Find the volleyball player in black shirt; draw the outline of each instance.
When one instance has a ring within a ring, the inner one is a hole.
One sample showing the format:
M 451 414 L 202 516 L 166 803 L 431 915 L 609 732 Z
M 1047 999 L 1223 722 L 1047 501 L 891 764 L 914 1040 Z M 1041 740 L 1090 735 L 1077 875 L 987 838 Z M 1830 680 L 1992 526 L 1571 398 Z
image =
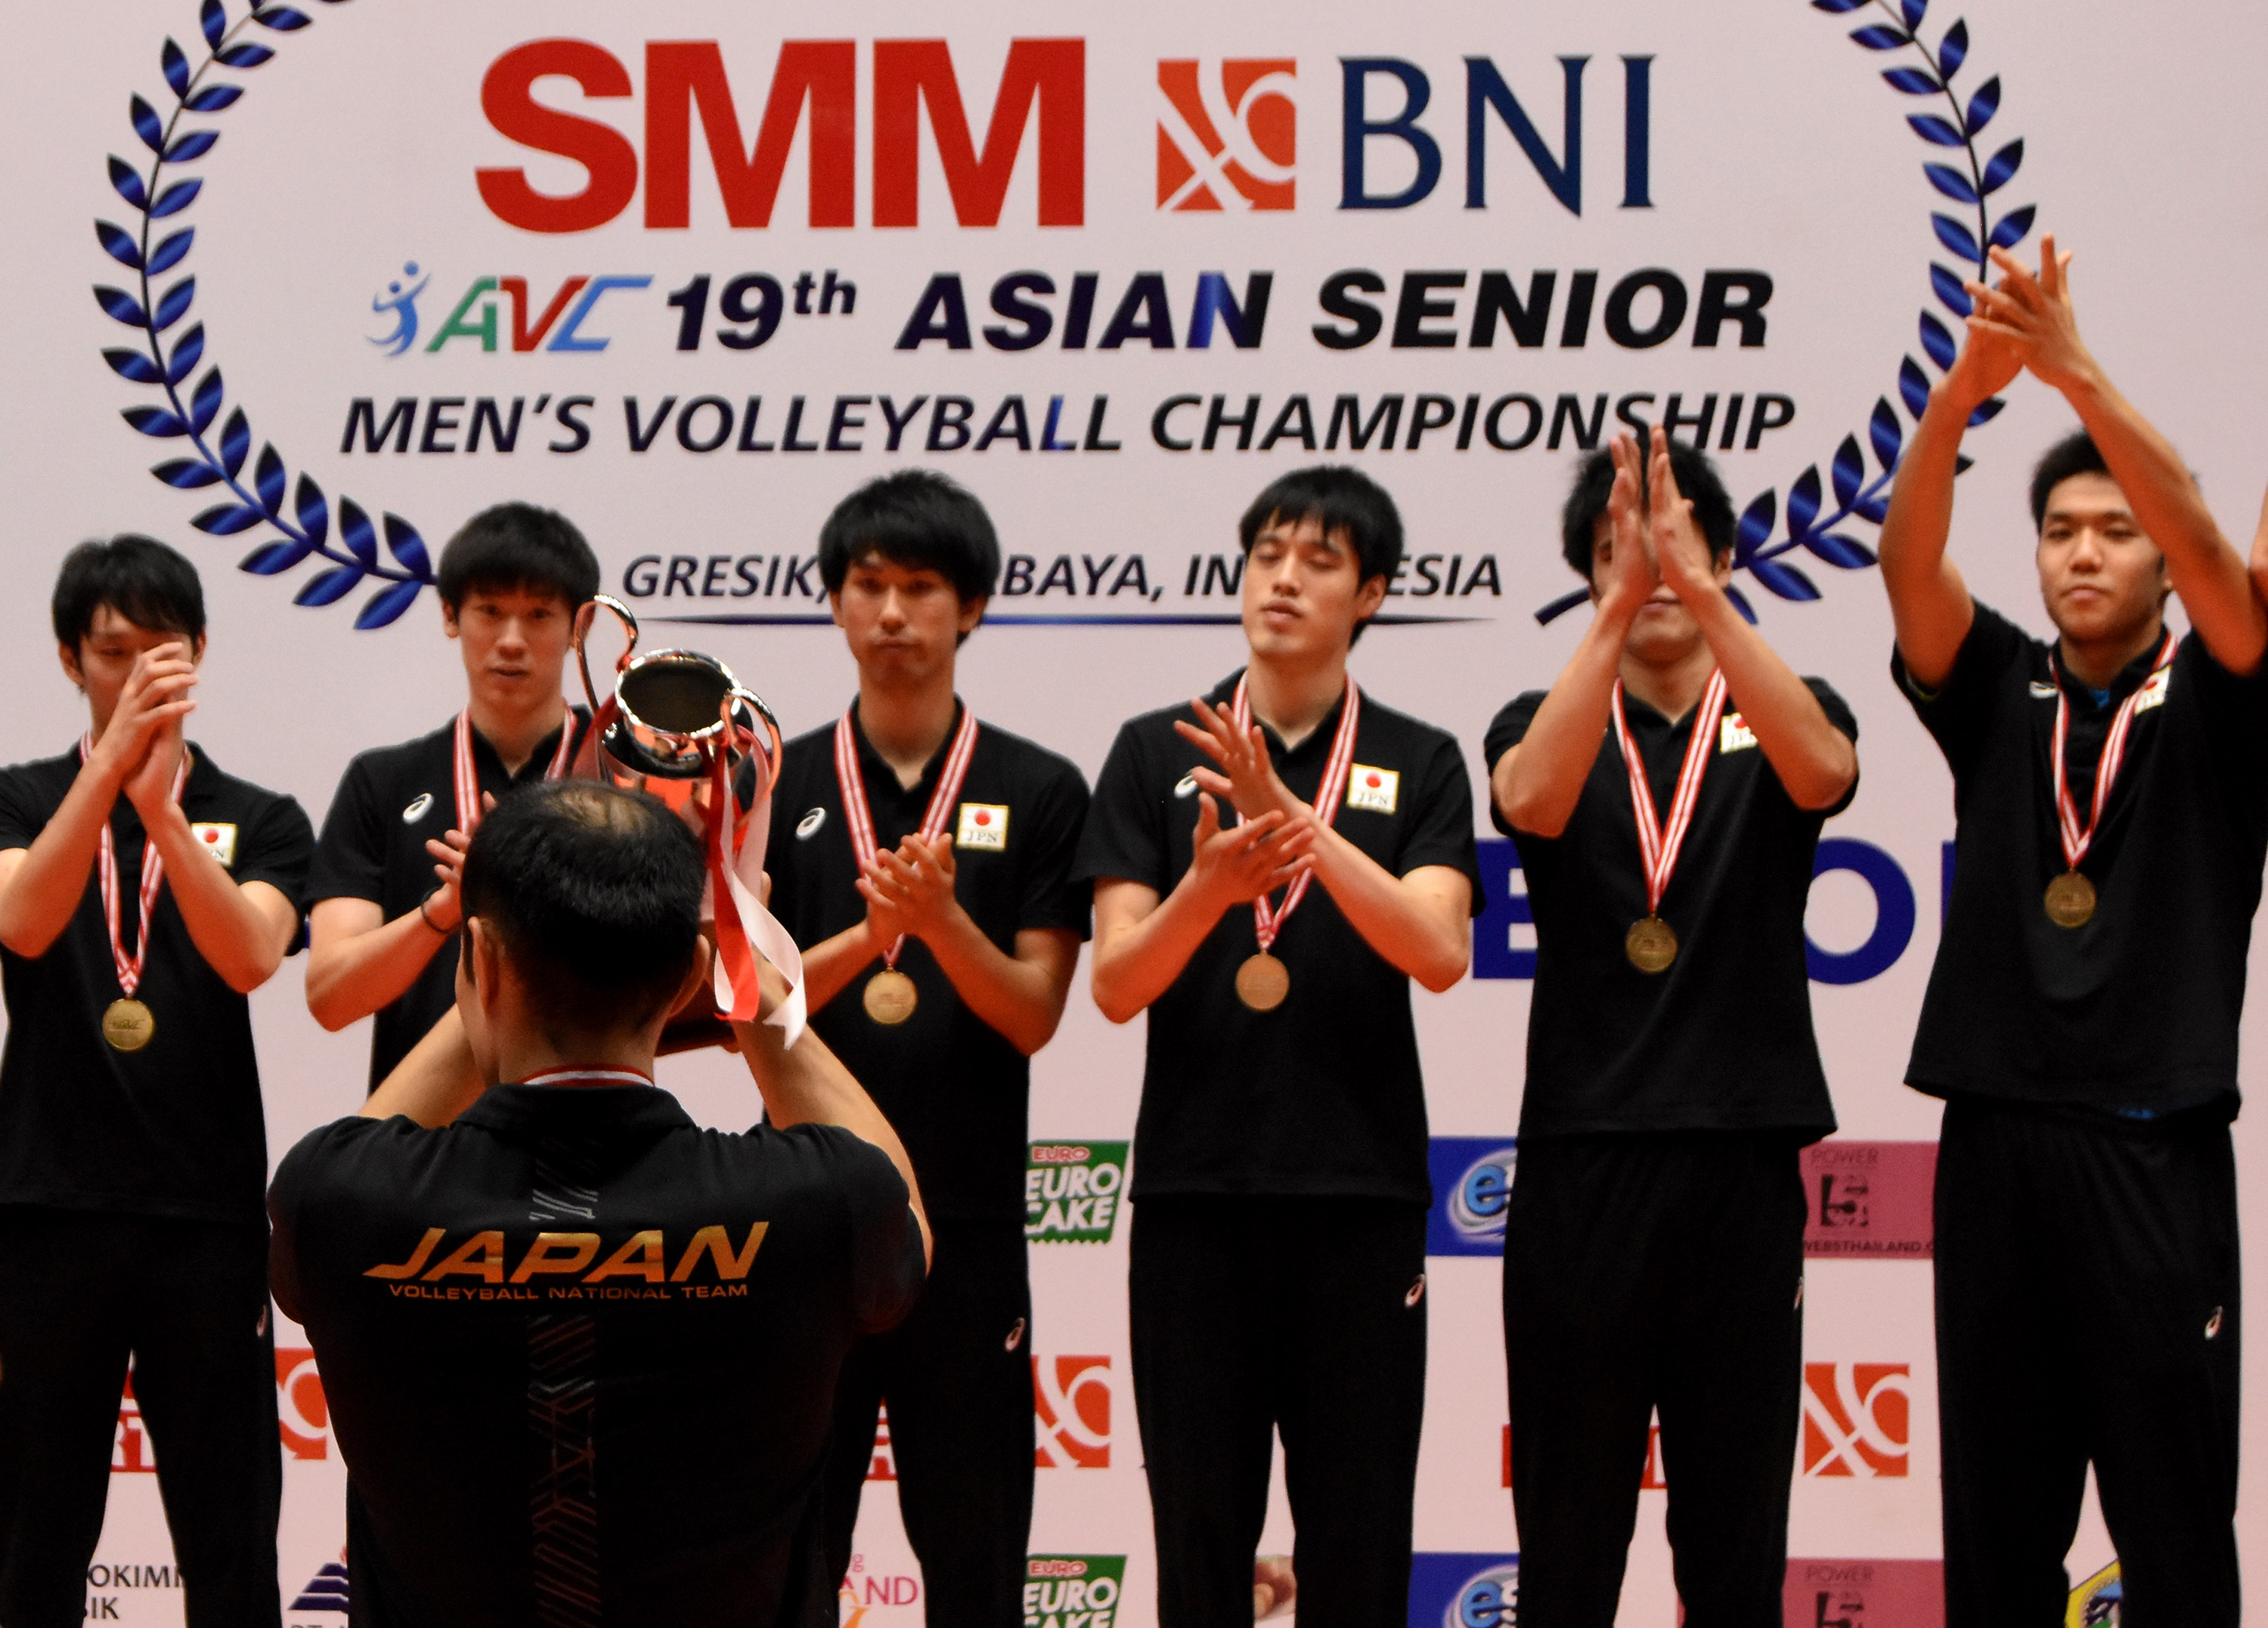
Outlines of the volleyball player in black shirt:
M 582 533 L 563 516 L 524 502 L 497 504 L 471 517 L 443 549 L 437 574 L 444 629 L 461 651 L 468 693 L 465 708 L 446 725 L 407 743 L 361 752 L 349 766 L 327 813 L 313 870 L 306 998 L 312 1015 L 329 1030 L 374 1015 L 368 1084 L 373 1089 L 452 1006 L 454 941 L 461 919 L 453 877 L 465 840 L 478 823 L 484 800 L 520 785 L 561 777 L 578 752 L 588 711 L 563 700 L 562 681 L 575 611 L 598 591 L 599 565 Z
M 1626 436 L 1582 465 L 1562 519 L 1565 557 L 1590 583 L 1596 612 L 1574 656 L 1547 694 L 1521 696 L 1501 712 L 1487 739 L 1497 825 L 1517 840 L 1538 935 L 1517 1169 L 1506 1222 L 1505 1309 L 1522 1623 L 1536 1628 L 1606 1628 L 1615 1620 L 1652 1413 L 1659 1410 L 1677 1589 L 1692 1628 L 1754 1628 L 1779 1622 L 1800 1360 L 1803 1201 L 1796 1150 L 1836 1126 L 1811 1027 L 1802 920 L 1821 821 L 1846 804 L 1856 784 L 1855 722 L 1831 687 L 1792 671 L 1727 598 L 1735 525 L 1731 502 L 1705 455 L 1654 430 L 1650 451 Z
M 936 1265 L 916 1309 L 899 1328 L 858 1344 L 838 1385 L 826 1510 L 830 1569 L 838 1579 L 850 1562 L 864 1482 L 871 1468 L 879 1408 L 887 1404 L 901 1518 L 922 1569 L 925 1616 L 937 1628 L 1018 1628 L 1034 1482 L 1031 1301 L 1023 1226 L 1030 1057 L 1053 1036 L 1087 928 L 1090 886 L 1071 876 L 1088 792 L 1077 767 L 1057 754 L 977 718 L 955 695 L 956 648 L 979 625 L 999 568 L 991 520 L 974 495 L 932 471 L 907 470 L 871 482 L 842 501 L 821 531 L 819 570 L 858 672 L 858 697 L 839 718 L 787 744 L 771 804 L 770 907 L 801 946 L 814 1027 L 872 1094 L 906 1144 L 938 1236 Z
M 766 1121 L 743 1135 L 702 1129 L 651 1080 L 659 1034 L 671 1010 L 708 988 L 698 931 L 704 869 L 699 841 L 658 801 L 588 781 L 516 790 L 481 824 L 462 863 L 467 947 L 456 972 L 457 1003 L 355 1117 L 313 1132 L 281 1162 L 270 1193 L 277 1302 L 308 1331 L 350 1476 L 349 1558 L 356 1621 L 380 1628 L 673 1628 L 688 1624 L 833 1628 L 837 1582 L 822 1560 L 820 1491 L 836 1373 L 856 1338 L 895 1323 L 919 1291 L 928 1237 L 910 1166 L 887 1123 L 816 1035 L 793 1044 L 770 1021 L 736 1025 L 740 1049 L 765 1101 Z M 765 968 L 767 1014 L 785 991 Z
M 1242 518 L 1242 616 L 1250 663 L 1200 701 L 1137 717 L 1122 729 L 1098 783 L 1078 869 L 1096 881 L 1095 1000 L 1114 1022 L 1150 1014 L 1135 1155 L 1130 1294 L 1135 1390 L 1157 1542 L 1161 1628 L 1219 1628 L 1250 1618 L 1274 1429 L 1281 1436 L 1297 1538 L 1298 1615 L 1311 1628 L 1374 1628 L 1407 1614 L 1415 1471 L 1424 1390 L 1426 1118 L 1409 986 L 1445 990 L 1465 973 L 1479 897 L 1469 784 L 1454 738 L 1363 693 L 1348 675 L 1349 648 L 1381 605 L 1402 551 L 1402 525 L 1389 497 L 1358 471 L 1325 467 L 1291 473 L 1263 490 Z
M 1935 1273 L 1948 1628 L 2044 1628 L 2063 1619 L 2066 1571 L 2089 1463 L 2121 1569 L 2128 1624 L 2234 1628 L 2241 1613 L 2234 1515 L 2238 1474 L 2239 1289 L 2235 1178 L 2228 1125 L 2238 1107 L 2238 1026 L 2268 833 L 2268 612 L 2175 451 L 2112 386 L 2078 334 L 2064 262 L 2046 237 L 2036 274 L 1999 250 L 2000 286 L 1968 285 L 1977 307 L 1957 364 L 1936 387 L 1901 466 L 1881 538 L 1881 566 L 1896 628 L 1893 672 L 1946 756 L 1955 783 L 1957 867 L 1906 1081 L 1946 1100 L 1936 1182 Z M 2031 483 L 2037 576 L 2055 642 L 2036 640 L 1973 598 L 1946 553 L 1961 435 L 1975 410 L 2025 371 L 2065 396 L 2084 429 L 2049 451 Z M 2167 594 L 2179 594 L 2192 631 L 2177 640 L 2164 624 Z
M 136 1402 L 151 1437 L 190 1628 L 272 1628 L 280 1621 L 276 1539 L 282 1478 L 261 1193 L 268 1167 L 261 1089 L 246 996 L 275 973 L 296 937 L 313 832 L 296 802 L 228 775 L 182 731 L 206 641 L 202 588 L 188 560 L 151 539 L 125 536 L 74 549 L 55 583 L 52 616 L 64 671 L 87 695 L 90 731 L 61 756 L 0 770 L 0 971 L 9 1027 L 0 1072 L 0 1622 L 11 1628 L 54 1628 L 82 1620 L 87 1571 L 102 1528 L 119 1400 L 131 1356 Z

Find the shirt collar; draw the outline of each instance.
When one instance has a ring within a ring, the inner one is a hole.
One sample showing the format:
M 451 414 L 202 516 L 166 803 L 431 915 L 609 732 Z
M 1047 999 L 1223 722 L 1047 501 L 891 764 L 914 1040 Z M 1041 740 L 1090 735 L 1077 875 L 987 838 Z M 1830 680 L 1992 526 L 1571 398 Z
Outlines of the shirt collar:
M 2070 671 L 2061 657 L 2059 638 L 2049 644 L 2051 675 L 2072 700 L 2095 709 L 2100 706 L 2114 707 L 2139 687 L 2154 670 L 2168 632 L 2161 623 L 2159 635 L 2115 676 L 2107 691 L 2107 702 L 2097 703 L 2094 689 Z
M 476 725 L 469 729 L 477 776 L 486 769 L 516 785 L 531 778 L 541 779 L 548 770 L 556 753 L 563 730 L 580 730 L 590 716 L 586 707 L 571 702 L 560 730 L 554 730 L 541 739 L 517 776 L 506 773 L 499 753 Z
M 1256 715 L 1254 721 L 1260 726 L 1271 754 L 1290 762 L 1321 753 L 1327 753 L 1335 737 L 1346 703 L 1343 686 L 1338 700 L 1296 748 L 1287 748 L 1273 728 Z M 1218 684 L 1205 699 L 1224 712 L 1232 705 L 1238 683 L 1249 670 L 1241 667 Z
M 966 706 L 956 694 L 954 713 L 946 734 L 924 766 L 913 788 L 902 788 L 895 771 L 880 755 L 865 736 L 856 700 L 849 710 L 861 771 L 866 783 L 870 800 L 877 788 L 894 797 L 923 799 L 925 807 L 962 720 Z
M 670 1093 L 646 1085 L 566 1087 L 505 1083 L 490 1089 L 454 1122 L 489 1128 L 513 1140 L 536 1132 L 565 1128 L 599 1132 L 612 1137 L 653 1137 L 695 1124 Z

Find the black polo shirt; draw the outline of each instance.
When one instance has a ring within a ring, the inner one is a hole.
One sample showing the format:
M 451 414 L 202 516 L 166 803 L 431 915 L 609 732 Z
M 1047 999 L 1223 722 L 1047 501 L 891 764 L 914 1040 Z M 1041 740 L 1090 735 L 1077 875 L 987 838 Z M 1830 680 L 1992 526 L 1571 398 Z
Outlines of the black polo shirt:
M 506 1085 L 491 1089 L 450 1127 L 428 1131 L 405 1118 L 341 1120 L 311 1133 L 281 1162 L 269 1197 L 275 1299 L 308 1331 L 352 1486 L 349 1548 L 357 1620 L 381 1628 L 484 1628 L 546 1620 L 538 1596 L 572 1587 L 597 1603 L 560 1619 L 608 1624 L 832 1624 L 834 1588 L 821 1560 L 817 1494 L 837 1367 L 856 1338 L 902 1316 L 923 1282 L 920 1242 L 904 1184 L 883 1153 L 840 1128 L 811 1125 L 736 1134 L 698 1128 L 668 1094 L 651 1087 Z
M 233 991 L 195 949 L 169 884 L 158 893 L 138 997 L 151 1009 L 156 1029 L 140 1052 L 116 1052 L 101 1038 L 101 1014 L 122 993 L 109 942 L 97 865 L 92 865 L 78 906 L 61 936 L 37 959 L 0 950 L 9 1030 L 0 1065 L 0 1202 L 259 1225 L 267 1166 L 263 1108 L 247 997 Z M 182 810 L 238 882 L 265 881 L 302 910 L 314 835 L 298 802 L 226 774 L 195 744 Z M 0 849 L 28 848 L 57 810 L 82 767 L 77 745 L 57 757 L 0 769 Z M 122 794 L 110 819 L 120 875 L 121 942 L 130 957 L 139 929 L 139 876 L 146 838 L 137 812 Z
M 898 1026 L 878 1025 L 863 1009 L 865 986 L 882 967 L 877 958 L 812 1018 L 814 1027 L 881 1107 L 908 1149 L 932 1220 L 986 1220 L 1022 1224 L 1027 1139 L 1028 1058 L 963 1003 L 926 945 L 909 936 L 896 964 L 919 991 L 915 1014 Z M 955 898 L 983 933 L 1012 957 L 1019 930 L 1054 928 L 1088 937 L 1092 886 L 1071 874 L 1089 798 L 1085 779 L 1070 761 L 1020 737 L 981 723 L 947 834 L 955 840 Z M 833 722 L 789 742 L 775 791 L 765 865 L 773 883 L 769 908 L 806 950 L 864 920 L 866 902 L 854 886 L 859 873 L 836 774 Z M 953 739 L 951 731 L 909 790 L 857 730 L 860 770 L 880 849 L 890 849 L 919 829 Z
M 1848 804 L 1857 783 L 1831 810 L 1805 811 L 1793 803 L 1756 739 L 1728 703 L 1660 913 L 1678 936 L 1677 957 L 1660 974 L 1638 972 L 1625 955 L 1625 934 L 1646 913 L 1646 886 L 1626 764 L 1609 722 L 1568 825 L 1557 839 L 1514 830 L 1491 803 L 1493 823 L 1517 843 L 1536 930 L 1537 950 L 1520 1133 L 1522 1137 L 1705 1129 L 1793 1131 L 1805 1141 L 1832 1133 L 1836 1124 L 1812 1025 L 1803 923 L 1822 823 Z M 1699 708 L 1674 723 L 1637 697 L 1625 694 L 1625 715 L 1659 813 L 1670 808 Z M 1484 746 L 1490 768 L 1523 739 L 1546 693 L 1528 692 L 1509 703 L 1491 722 Z M 1805 679 L 1831 723 L 1855 742 L 1858 724 L 1839 693 L 1816 678 Z
M 2069 698 L 2071 789 L 2086 818 L 2102 744 L 2117 706 L 2148 678 L 2156 648 L 2129 664 L 2101 703 L 2051 657 L 2051 648 L 1980 604 L 1951 673 L 1934 697 L 1919 693 L 1895 653 L 1891 670 L 1945 754 L 1955 780 L 1957 865 L 1906 1078 L 1919 1089 L 2148 1115 L 2237 1096 L 2238 1035 L 2251 932 L 2268 841 L 2268 670 L 2241 679 L 2220 665 L 2194 633 L 2183 639 L 2162 686 L 2133 714 L 2124 765 L 2081 868 L 2098 891 L 2094 919 L 2074 930 L 2054 925 L 2042 905 L 2045 886 L 2066 867 L 2059 839 L 2051 764 L 2058 686 Z
M 1145 1070 L 1134 1154 L 1133 1197 L 1197 1194 L 1370 1197 L 1429 1204 L 1426 1112 L 1407 977 L 1369 948 L 1319 883 L 1312 883 L 1272 949 L 1291 974 L 1288 997 L 1270 1013 L 1248 1010 L 1233 993 L 1236 971 L 1258 949 L 1251 906 L 1232 906 L 1149 1010 Z M 1364 692 L 1347 796 L 1334 828 L 1396 877 L 1431 865 L 1454 868 L 1471 879 L 1475 915 L 1483 908 L 1468 774 L 1453 737 L 1381 704 Z M 1190 867 L 1198 805 L 1190 771 L 1212 760 L 1173 729 L 1174 720 L 1197 721 L 1186 704 L 1136 717 L 1120 730 L 1099 781 L 1077 869 L 1083 877 L 1128 879 L 1168 895 Z M 1292 751 L 1263 726 L 1276 772 L 1293 795 L 1311 803 L 1319 792 L 1344 701 Z M 1232 674 L 1207 699 L 1227 707 L 1241 675 Z
M 387 922 L 416 911 L 438 885 L 426 843 L 458 825 L 454 778 L 455 723 L 454 716 L 438 730 L 404 744 L 361 752 L 350 762 L 326 816 L 309 884 L 310 905 L 332 898 L 358 898 L 379 904 Z M 367 1089 L 374 1089 L 453 1003 L 458 941 L 453 934 L 404 994 L 375 1014 Z M 500 796 L 513 787 L 541 781 L 558 747 L 556 730 L 541 742 L 517 775 L 508 773 L 491 744 L 475 729 L 471 746 L 480 789 Z M 569 714 L 578 747 L 588 709 L 577 706 Z

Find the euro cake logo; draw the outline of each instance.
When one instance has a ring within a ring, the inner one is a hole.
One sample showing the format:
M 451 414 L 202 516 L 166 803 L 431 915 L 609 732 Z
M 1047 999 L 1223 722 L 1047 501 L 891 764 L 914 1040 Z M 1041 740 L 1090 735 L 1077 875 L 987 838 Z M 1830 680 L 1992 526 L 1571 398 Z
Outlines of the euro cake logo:
M 1093 1142 L 1035 1142 L 1028 1146 L 1026 1181 L 1026 1237 L 1033 1243 L 1108 1243 L 1112 1239 L 1123 1195 L 1130 1144 L 1123 1140 Z
M 1517 1628 L 1519 1562 L 1518 1554 L 1422 1552 L 1412 1555 L 1408 1628 Z
M 1504 1247 L 1507 1212 L 1516 1162 L 1516 1140 L 1510 1137 L 1436 1137 L 1429 1142 L 1428 1163 L 1434 1199 L 1427 1217 L 1427 1255 L 1500 1255 Z
M 1026 1580 L 1021 1593 L 1024 1628 L 1115 1628 L 1123 1590 L 1125 1556 L 1034 1555 L 1027 1559 Z

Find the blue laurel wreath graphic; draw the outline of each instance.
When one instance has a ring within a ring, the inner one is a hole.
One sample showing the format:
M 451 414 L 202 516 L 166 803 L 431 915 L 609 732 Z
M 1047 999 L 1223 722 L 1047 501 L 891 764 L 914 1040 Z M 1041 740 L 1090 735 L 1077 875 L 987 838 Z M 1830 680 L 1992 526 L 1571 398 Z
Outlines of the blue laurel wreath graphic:
M 1949 114 L 1911 113 L 1906 121 L 1923 142 L 1964 163 L 1926 162 L 1923 169 L 1933 187 L 1964 213 L 1933 212 L 1931 224 L 1937 244 L 1964 266 L 1958 273 L 1932 260 L 1928 276 L 1933 297 L 1957 322 L 1968 317 L 1972 304 L 1962 284 L 1971 268 L 1977 282 L 1990 275 L 1989 249 L 2012 248 L 2030 233 L 2036 210 L 2029 203 L 1994 216 L 1991 199 L 2017 173 L 2025 149 L 2020 137 L 1984 158 L 1977 141 L 1999 110 L 2000 80 L 1992 76 L 1963 101 L 1954 84 L 1970 48 L 1966 19 L 1955 21 L 1933 48 L 1920 36 L 1927 0 L 1810 0 L 1814 9 L 1840 16 L 1871 5 L 1891 21 L 1859 26 L 1850 37 L 1869 52 L 1915 52 L 1923 66 L 1896 65 L 1881 70 L 1885 81 L 1904 95 L 1942 99 Z M 1880 472 L 1870 481 L 1859 436 L 1846 434 L 1830 463 L 1825 488 L 1817 464 L 1808 466 L 1788 488 L 1783 537 L 1771 541 L 1778 515 L 1778 488 L 1769 488 L 1750 501 L 1739 518 L 1733 563 L 1783 600 L 1818 600 L 1821 591 L 1801 568 L 1781 558 L 1800 547 L 1839 569 L 1862 569 L 1877 562 L 1874 549 L 1837 529 L 1858 519 L 1880 525 L 1904 447 L 1904 425 L 1888 394 L 1878 398 L 1867 425 L 1867 438 Z M 1948 322 L 1926 305 L 1918 319 L 1921 349 L 1940 374 L 1952 369 L 1960 344 Z M 1910 353 L 1897 370 L 1897 397 L 1917 422 L 1929 401 L 1931 379 Z M 1535 612 L 1545 624 L 1587 599 L 1587 590 L 1576 590 Z M 1997 396 L 1983 402 L 1969 418 L 1973 428 L 1996 416 L 2005 403 Z M 1757 620 L 1747 597 L 1735 586 L 1727 595 L 1749 622 Z M 1822 513 L 1828 489 L 1835 500 L 1830 511 Z
M 381 628 L 397 620 L 434 577 L 426 545 L 413 524 L 391 512 L 380 515 L 388 563 L 379 556 L 379 531 L 364 508 L 342 494 L 334 536 L 330 504 L 320 485 L 303 471 L 285 507 L 289 472 L 272 444 L 262 443 L 247 486 L 243 478 L 254 438 L 243 407 L 232 409 L 214 443 L 208 435 L 225 404 L 222 370 L 210 365 L 184 400 L 182 388 L 205 356 L 204 326 L 194 323 L 169 343 L 166 336 L 190 312 L 195 278 L 185 275 L 158 292 L 154 282 L 187 260 L 195 234 L 189 226 L 156 235 L 195 201 L 203 184 L 197 177 L 164 182 L 167 167 L 189 164 L 210 152 L 220 137 L 211 128 L 180 129 L 185 116 L 217 114 L 242 97 L 243 86 L 206 79 L 217 69 L 252 70 L 274 57 L 274 48 L 244 37 L 252 24 L 280 34 L 306 27 L 313 18 L 291 4 L 258 0 L 232 24 L 222 0 L 202 0 L 199 20 L 208 54 L 195 67 L 175 40 L 166 38 L 158 60 L 175 106 L 165 118 L 138 93 L 129 100 L 133 130 L 152 155 L 146 174 L 114 154 L 107 158 L 111 185 L 140 218 L 138 233 L 99 218 L 95 231 L 104 251 L 138 278 L 138 294 L 98 285 L 93 295 L 105 312 L 141 336 L 136 347 L 104 349 L 104 359 L 122 378 L 161 389 L 166 405 L 123 408 L 126 422 L 145 436 L 185 440 L 193 454 L 154 465 L 156 478 L 183 490 L 221 485 L 233 498 L 195 515 L 190 524 L 213 536 L 228 536 L 265 526 L 282 533 L 240 561 L 240 569 L 260 576 L 279 575 L 313 558 L 328 565 L 302 584 L 294 602 L 304 606 L 330 605 L 369 578 L 382 584 L 356 615 L 357 629 Z

